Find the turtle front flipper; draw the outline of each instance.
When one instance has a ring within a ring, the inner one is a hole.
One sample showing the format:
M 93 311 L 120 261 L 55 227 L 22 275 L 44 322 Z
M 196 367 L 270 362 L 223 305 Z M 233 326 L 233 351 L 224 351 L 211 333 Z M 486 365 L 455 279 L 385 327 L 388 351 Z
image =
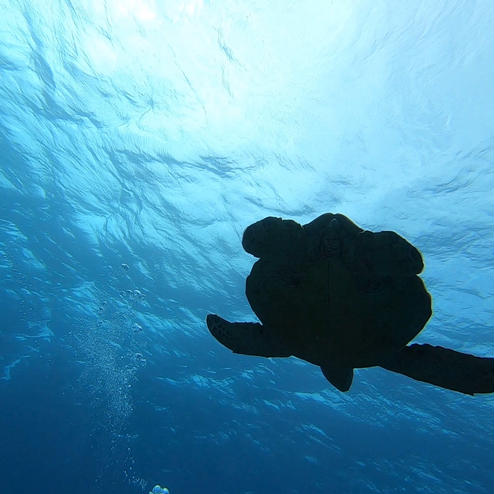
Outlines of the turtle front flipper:
M 206 321 L 208 328 L 211 333 L 220 343 L 236 353 L 250 355 L 268 357 L 289 357 L 292 353 L 284 346 L 283 342 L 274 341 L 266 327 L 259 323 L 243 322 L 229 322 L 216 315 L 208 314 Z
M 384 368 L 407 376 L 419 381 L 426 382 L 444 388 L 470 395 L 478 393 L 494 393 L 494 359 L 474 356 L 438 346 L 434 346 L 427 344 L 414 344 L 406 347 L 379 365 Z

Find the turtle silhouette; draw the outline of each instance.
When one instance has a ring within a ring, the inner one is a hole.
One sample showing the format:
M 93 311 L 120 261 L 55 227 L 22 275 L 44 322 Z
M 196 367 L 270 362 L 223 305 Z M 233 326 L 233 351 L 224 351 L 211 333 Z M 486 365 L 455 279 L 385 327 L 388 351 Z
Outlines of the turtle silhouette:
M 431 297 L 419 275 L 424 267 L 421 253 L 404 238 L 391 231 L 373 232 L 362 229 L 344 215 L 327 213 L 302 226 L 294 221 L 268 217 L 249 226 L 244 232 L 242 244 L 247 252 L 259 258 L 246 281 L 246 296 L 253 310 L 261 322 L 230 322 L 214 314 L 209 314 L 206 319 L 209 330 L 218 341 L 235 353 L 267 357 L 297 357 L 320 367 L 326 379 L 340 391 L 350 390 L 354 369 L 377 366 L 437 386 L 467 394 L 494 392 L 494 359 L 476 356 L 429 344 L 408 344 L 423 328 L 432 315 Z

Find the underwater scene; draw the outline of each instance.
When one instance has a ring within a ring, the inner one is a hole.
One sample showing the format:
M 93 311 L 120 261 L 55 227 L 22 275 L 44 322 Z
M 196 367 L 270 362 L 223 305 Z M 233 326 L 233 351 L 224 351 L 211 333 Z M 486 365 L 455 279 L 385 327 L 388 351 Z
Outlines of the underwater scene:
M 489 0 L 306 0 L 0 0 L 0 494 L 36 493 L 57 494 L 399 494 L 486 494 L 494 492 L 494 396 L 492 388 L 494 293 L 494 3 Z

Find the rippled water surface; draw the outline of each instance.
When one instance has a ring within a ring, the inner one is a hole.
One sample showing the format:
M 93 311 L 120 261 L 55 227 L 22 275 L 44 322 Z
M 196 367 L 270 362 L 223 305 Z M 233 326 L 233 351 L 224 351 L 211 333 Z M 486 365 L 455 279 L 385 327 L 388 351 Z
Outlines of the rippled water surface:
M 487 494 L 494 490 L 493 396 L 466 397 L 377 369 L 358 370 L 350 393 L 341 394 L 329 385 L 317 367 L 295 359 L 265 359 L 231 354 L 211 337 L 204 324 L 206 312 L 216 312 L 233 320 L 253 320 L 243 289 L 253 258 L 241 250 L 241 235 L 246 225 L 271 214 L 305 223 L 325 212 L 341 212 L 369 230 L 396 230 L 420 248 L 427 263 L 423 277 L 434 299 L 434 316 L 418 339 L 485 356 L 493 356 L 494 248 L 494 5 L 489 1 L 342 1 L 75 0 L 0 0 L 0 493 L 26 492 L 65 493 L 146 493 L 158 482 L 173 494 L 362 493 Z

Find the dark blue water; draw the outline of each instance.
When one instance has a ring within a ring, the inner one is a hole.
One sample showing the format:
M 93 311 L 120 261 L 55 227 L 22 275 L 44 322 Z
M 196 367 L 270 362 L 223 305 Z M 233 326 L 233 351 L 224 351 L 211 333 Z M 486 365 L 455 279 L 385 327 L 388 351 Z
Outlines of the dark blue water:
M 494 247 L 494 5 L 490 1 L 404 2 L 384 1 L 239 2 L 123 0 L 89 1 L 0 0 L 0 493 L 39 492 L 52 494 L 147 493 L 156 483 L 169 488 L 171 494 L 363 493 L 486 494 L 494 490 L 493 396 L 468 397 L 376 369 L 357 370 L 351 391 L 343 395 L 330 386 L 317 368 L 296 359 L 265 359 L 231 354 L 210 336 L 203 319 L 211 311 L 233 320 L 253 320 L 244 293 L 244 281 L 254 260 L 240 248 L 244 227 L 270 214 L 306 222 L 325 212 L 341 212 L 369 230 L 397 230 L 421 250 L 427 263 L 423 278 L 434 299 L 434 316 L 418 339 L 485 356 L 493 356 Z

